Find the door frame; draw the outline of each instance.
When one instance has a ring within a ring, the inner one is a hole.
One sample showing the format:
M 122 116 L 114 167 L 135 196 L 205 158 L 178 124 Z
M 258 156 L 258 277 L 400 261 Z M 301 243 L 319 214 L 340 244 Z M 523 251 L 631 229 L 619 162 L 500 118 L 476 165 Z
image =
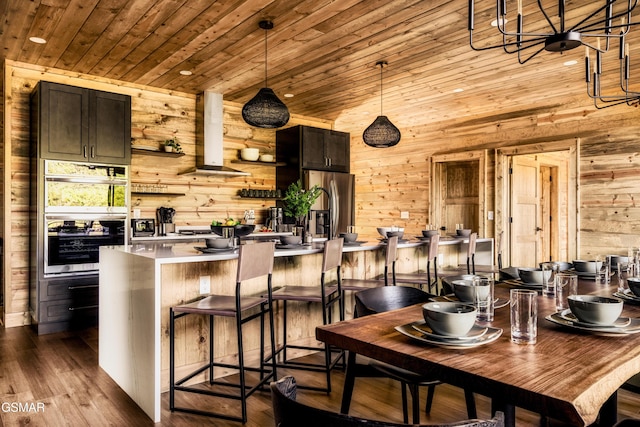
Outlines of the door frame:
M 433 155 L 431 159 L 431 206 L 429 214 L 429 223 L 441 226 L 442 224 L 440 200 L 442 200 L 441 188 L 442 168 L 442 164 L 448 162 L 478 162 L 479 166 L 478 211 L 478 237 L 493 237 L 493 230 L 487 230 L 486 212 L 487 206 L 486 196 L 488 183 L 486 166 L 487 150 L 476 150 L 472 151 L 437 155 Z
M 505 242 L 509 242 L 511 238 L 510 233 L 510 228 L 507 223 L 510 211 L 509 180 L 509 160 L 511 156 L 527 154 L 535 154 L 559 151 L 569 151 L 567 209 L 567 255 L 569 259 L 576 259 L 580 245 L 579 238 L 579 221 L 578 208 L 579 204 L 578 177 L 580 142 L 580 138 L 571 139 L 495 149 L 496 168 L 495 183 L 495 205 L 496 213 L 495 218 L 496 236 L 502 231 Z M 511 265 L 510 245 L 503 245 L 503 265 Z

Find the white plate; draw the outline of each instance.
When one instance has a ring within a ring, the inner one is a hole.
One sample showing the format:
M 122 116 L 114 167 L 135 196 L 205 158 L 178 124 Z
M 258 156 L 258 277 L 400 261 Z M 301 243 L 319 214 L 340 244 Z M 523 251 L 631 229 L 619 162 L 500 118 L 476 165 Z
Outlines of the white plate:
M 488 328 L 475 325 L 470 330 L 466 335 L 462 336 L 446 336 L 435 333 L 424 320 L 420 321 L 414 322 L 411 325 L 414 329 L 420 332 L 424 335 L 429 338 L 446 342 L 457 342 L 471 340 L 476 340 L 482 336 L 487 332 Z
M 304 245 L 300 244 L 277 244 L 275 245 L 276 249 L 302 249 Z
M 541 291 L 543 287 L 541 283 L 540 284 L 536 283 L 526 283 L 519 279 L 511 279 L 503 281 L 503 283 L 520 288 L 523 288 L 537 290 Z
M 231 247 L 223 248 L 219 248 L 199 247 L 193 247 L 196 249 L 201 252 L 206 253 L 213 253 L 228 252 L 233 251 L 236 249 Z
M 613 324 L 609 325 L 599 325 L 591 324 L 587 322 L 582 322 L 572 313 L 570 309 L 566 309 L 559 313 L 559 316 L 566 320 L 571 322 L 575 325 L 587 328 L 609 328 L 613 327 L 620 328 L 628 326 L 630 323 L 630 318 L 626 317 L 619 317 Z
M 402 325 L 394 328 L 402 334 L 418 341 L 440 347 L 451 349 L 467 349 L 476 347 L 494 342 L 502 335 L 503 329 L 489 327 L 487 333 L 478 338 L 464 341 L 445 341 L 436 339 L 432 339 L 426 336 L 421 332 L 417 330 L 413 327 L 413 323 Z
M 494 309 L 497 309 L 502 308 L 508 305 L 509 305 L 510 301 L 508 299 L 504 299 L 497 296 L 494 300 Z M 435 301 L 439 299 L 442 301 L 446 301 L 459 302 L 461 301 L 454 295 L 456 294 L 449 294 L 439 297 L 433 298 L 431 299 Z M 465 302 L 468 304 L 473 304 L 470 302 Z
M 627 298 L 631 300 L 640 301 L 640 297 L 636 295 L 629 289 L 625 289 L 623 293 L 625 298 Z
M 546 316 L 545 319 L 553 323 L 573 329 L 603 335 L 619 336 L 640 333 L 640 319 L 636 318 L 631 318 L 629 323 L 627 326 L 618 328 L 616 327 L 586 327 L 581 324 L 576 324 L 573 322 L 565 319 L 558 313 L 553 313 L 553 314 Z

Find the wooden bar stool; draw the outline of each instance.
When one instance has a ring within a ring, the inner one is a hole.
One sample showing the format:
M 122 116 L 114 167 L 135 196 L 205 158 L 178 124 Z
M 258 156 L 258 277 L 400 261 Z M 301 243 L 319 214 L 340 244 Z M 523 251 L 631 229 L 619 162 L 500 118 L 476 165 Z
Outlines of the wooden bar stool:
M 307 389 L 331 392 L 331 380 L 330 375 L 331 371 L 344 356 L 344 350 L 334 349 L 328 345 L 324 345 L 325 361 L 321 364 L 287 359 L 287 349 L 316 350 L 323 350 L 318 347 L 287 344 L 287 302 L 296 302 L 317 303 L 321 304 L 323 326 L 332 323 L 333 316 L 332 311 L 337 302 L 340 320 L 343 320 L 342 294 L 340 273 L 342 257 L 343 239 L 339 238 L 325 241 L 324 245 L 322 267 L 319 286 L 286 285 L 274 291 L 272 297 L 274 301 L 283 301 L 283 345 L 275 351 L 274 358 L 280 353 L 283 360 L 276 362 L 276 366 L 292 369 L 299 369 L 318 372 L 324 372 L 326 376 L 326 387 L 299 386 Z M 335 284 L 326 284 L 326 275 L 335 270 L 337 279 Z
M 380 277 L 372 279 L 342 279 L 342 291 L 357 291 L 380 286 L 396 285 L 396 278 L 395 265 L 397 258 L 398 235 L 392 237 L 388 238 L 385 255 L 384 274 Z M 389 281 L 389 277 L 391 274 L 391 284 Z
M 426 274 L 424 271 L 420 271 L 412 273 L 396 273 L 396 282 L 406 284 L 419 284 L 421 289 L 426 285 L 429 293 L 433 293 L 432 290 L 437 291 L 439 276 L 438 278 L 437 260 L 440 235 L 435 235 L 430 237 L 428 248 L 427 262 L 426 267 Z M 432 280 L 431 273 L 431 266 L 433 263 L 434 275 Z
M 272 289 L 272 275 L 274 255 L 274 242 L 240 245 L 238 261 L 235 295 L 210 295 L 197 301 L 170 308 L 170 361 L 169 365 L 170 383 L 169 407 L 171 411 L 179 411 L 237 421 L 246 422 L 247 418 L 246 400 L 254 392 L 270 382 L 276 380 L 276 367 L 274 361 L 275 337 L 271 297 Z M 193 314 L 209 316 L 209 362 L 179 380 L 175 381 L 175 321 L 189 314 Z M 238 351 L 238 365 L 214 361 L 214 316 L 235 317 Z M 175 405 L 175 391 L 219 397 L 241 401 L 241 417 L 194 408 L 179 407 Z M 243 325 L 256 318 L 260 318 L 260 366 L 245 366 L 243 347 Z M 241 294 L 241 286 L 244 281 L 266 276 L 267 296 L 246 296 Z M 214 380 L 214 367 L 237 370 L 240 380 L 236 383 Z M 203 383 L 193 386 L 183 384 L 197 375 L 208 370 L 210 388 L 202 387 Z M 271 357 L 265 357 L 265 315 L 268 315 L 270 334 Z M 248 385 L 246 379 L 246 371 L 259 373 L 259 377 L 253 385 Z M 216 391 L 222 387 L 236 389 L 238 392 Z M 272 363 L 266 363 L 270 358 Z

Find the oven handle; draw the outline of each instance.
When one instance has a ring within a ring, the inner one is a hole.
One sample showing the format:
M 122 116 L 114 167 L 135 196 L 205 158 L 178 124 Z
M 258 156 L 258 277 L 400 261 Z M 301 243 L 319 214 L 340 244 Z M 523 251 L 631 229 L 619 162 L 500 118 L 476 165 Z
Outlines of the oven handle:
M 69 307 L 68 310 L 71 311 L 83 310 L 92 309 L 98 308 L 98 305 L 92 305 L 90 306 L 73 307 Z
M 100 286 L 97 284 L 95 285 L 88 285 L 72 286 L 68 286 L 68 290 L 84 289 L 88 289 L 97 288 Z

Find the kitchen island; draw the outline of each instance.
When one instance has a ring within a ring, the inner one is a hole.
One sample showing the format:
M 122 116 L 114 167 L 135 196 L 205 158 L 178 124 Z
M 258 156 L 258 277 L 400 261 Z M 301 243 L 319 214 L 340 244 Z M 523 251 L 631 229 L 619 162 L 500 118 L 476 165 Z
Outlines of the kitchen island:
M 158 243 L 101 247 L 100 256 L 99 364 L 138 405 L 156 422 L 160 421 L 161 392 L 168 390 L 168 341 L 169 307 L 187 302 L 209 293 L 234 294 L 238 251 L 203 253 L 194 248 L 204 246 L 204 242 L 176 243 Z M 322 258 L 322 243 L 318 242 L 300 249 L 276 249 L 273 277 L 274 288 L 290 283 L 313 286 L 318 284 Z M 176 376 L 202 364 L 208 357 L 208 322 L 197 316 L 190 316 L 176 326 Z M 384 261 L 383 243 L 374 241 L 345 247 L 343 258 L 343 277 L 370 278 L 382 274 Z M 320 310 L 306 304 L 290 307 L 289 320 L 294 327 L 289 328 L 289 342 L 306 345 L 315 343 L 315 327 L 322 323 Z M 413 271 L 426 265 L 425 241 L 410 241 L 399 245 L 397 272 Z M 232 319 L 221 319 L 215 323 L 216 359 L 234 358 L 236 353 L 235 330 Z M 463 239 L 450 239 L 441 241 L 442 259 L 457 264 L 460 256 L 467 256 Z M 257 362 L 259 355 L 259 327 L 248 328 L 245 337 L 245 360 L 249 363 Z M 243 292 L 254 294 L 262 292 L 265 281 L 257 279 L 243 284 Z M 478 239 L 478 247 L 493 248 L 492 239 Z M 277 333 L 281 333 L 279 312 L 277 306 L 274 311 Z M 490 248 L 483 256 L 493 260 L 493 252 Z M 353 306 L 347 298 L 347 307 Z M 225 372 L 215 373 L 223 377 Z

